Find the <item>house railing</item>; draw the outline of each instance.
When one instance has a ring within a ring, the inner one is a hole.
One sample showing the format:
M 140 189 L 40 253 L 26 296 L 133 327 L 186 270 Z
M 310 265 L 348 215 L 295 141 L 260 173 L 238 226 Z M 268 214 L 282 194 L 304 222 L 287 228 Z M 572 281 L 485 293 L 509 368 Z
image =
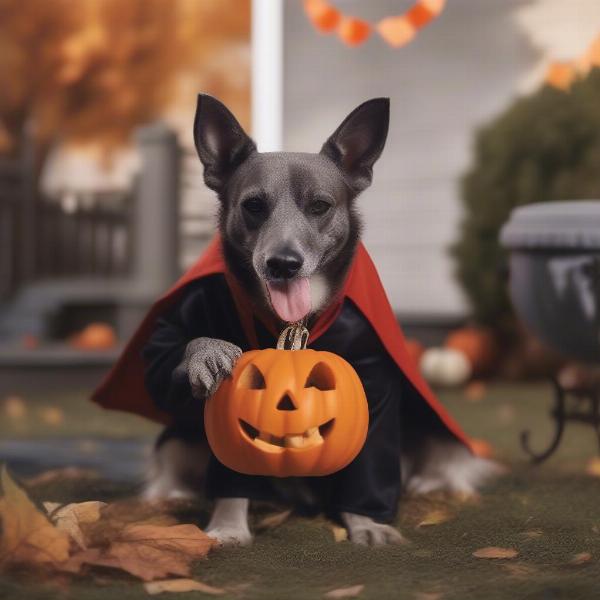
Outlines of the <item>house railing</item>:
M 8 299 L 22 285 L 35 280 L 86 277 L 97 277 L 105 279 L 128 278 L 134 283 L 163 289 L 177 274 L 178 233 L 177 228 L 179 178 L 179 150 L 175 134 L 163 125 L 155 124 L 140 129 L 136 137 L 141 157 L 141 168 L 132 190 L 125 192 L 65 194 L 60 198 L 50 198 L 36 190 L 34 169 L 29 167 L 33 162 L 26 157 L 16 161 L 0 160 L 0 301 Z

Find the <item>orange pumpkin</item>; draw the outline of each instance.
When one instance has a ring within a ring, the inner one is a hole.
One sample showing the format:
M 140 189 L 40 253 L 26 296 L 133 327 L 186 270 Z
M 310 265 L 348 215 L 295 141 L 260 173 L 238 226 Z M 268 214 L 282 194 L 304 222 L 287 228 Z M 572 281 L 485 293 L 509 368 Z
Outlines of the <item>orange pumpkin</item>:
M 366 438 L 369 418 L 366 397 L 360 379 L 352 367 L 342 358 L 332 353 L 305 349 L 296 350 L 268 349 L 244 353 L 238 361 L 230 377 L 225 380 L 205 404 L 205 428 L 209 444 L 216 457 L 226 466 L 236 471 L 250 475 L 293 476 L 325 475 L 338 471 L 351 462 L 361 450 Z
M 445 347 L 460 351 L 466 356 L 470 363 L 474 375 L 489 374 L 494 368 L 497 355 L 497 346 L 494 334 L 490 329 L 479 327 L 466 327 L 452 332 L 446 340 Z

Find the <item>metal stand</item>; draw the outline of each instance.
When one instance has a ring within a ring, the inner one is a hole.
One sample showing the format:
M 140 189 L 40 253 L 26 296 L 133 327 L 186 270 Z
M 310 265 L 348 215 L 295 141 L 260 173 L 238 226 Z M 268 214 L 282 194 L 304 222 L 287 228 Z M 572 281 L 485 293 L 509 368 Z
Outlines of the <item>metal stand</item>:
M 555 428 L 553 437 L 547 449 L 538 453 L 531 449 L 530 442 L 530 431 L 522 431 L 521 436 L 521 445 L 524 451 L 532 458 L 532 462 L 538 464 L 543 462 L 555 452 L 561 441 L 565 426 L 568 421 L 591 424 L 595 429 L 600 452 L 600 389 L 596 386 L 586 389 L 566 390 L 554 379 L 555 397 L 554 406 L 550 412 L 550 417 L 554 420 Z M 570 400 L 574 402 L 569 410 L 567 406 Z

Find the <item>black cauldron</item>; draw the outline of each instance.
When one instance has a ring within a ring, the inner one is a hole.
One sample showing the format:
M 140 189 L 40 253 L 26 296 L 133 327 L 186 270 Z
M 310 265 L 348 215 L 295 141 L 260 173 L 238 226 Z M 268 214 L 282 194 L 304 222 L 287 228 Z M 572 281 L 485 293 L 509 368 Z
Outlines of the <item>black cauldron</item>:
M 591 366 L 600 367 L 600 201 L 535 203 L 513 210 L 509 221 L 501 230 L 501 244 L 510 251 L 510 294 L 517 313 L 529 328 L 542 340 L 568 358 L 587 363 Z M 548 447 L 542 453 L 532 450 L 529 443 L 529 431 L 523 431 L 521 438 L 522 447 L 536 463 L 542 462 L 554 453 L 561 441 L 565 425 L 569 421 L 589 424 L 594 428 L 600 445 L 600 388 L 595 382 L 586 387 L 564 389 L 558 376 L 554 379 L 555 401 L 550 415 L 555 425 L 554 435 Z
M 510 292 L 513 303 L 519 316 L 539 338 L 567 357 L 590 363 L 600 364 L 600 201 L 579 201 L 575 202 L 552 202 L 529 205 L 513 210 L 509 221 L 501 231 L 501 244 L 510 251 Z

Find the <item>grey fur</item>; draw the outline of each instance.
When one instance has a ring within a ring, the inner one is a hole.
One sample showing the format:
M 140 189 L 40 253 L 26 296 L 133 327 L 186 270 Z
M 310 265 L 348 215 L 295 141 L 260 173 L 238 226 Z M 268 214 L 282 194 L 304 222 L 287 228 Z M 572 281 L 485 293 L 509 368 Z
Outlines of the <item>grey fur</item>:
M 266 311 L 272 311 L 265 283 L 270 278 L 267 260 L 281 254 L 292 253 L 299 256 L 302 266 L 296 277 L 323 277 L 327 279 L 329 300 L 342 285 L 359 239 L 360 222 L 355 206 L 355 199 L 371 182 L 374 164 L 380 156 L 386 141 L 389 118 L 389 100 L 385 98 L 370 99 L 352 111 L 325 143 L 319 153 L 302 153 L 282 152 L 260 153 L 234 117 L 218 100 L 205 95 L 199 95 L 193 136 L 203 166 L 206 184 L 218 193 L 220 201 L 220 229 L 223 241 L 225 258 L 230 268 L 259 306 Z M 245 208 L 249 200 L 257 200 L 264 209 L 261 214 L 252 214 Z M 330 206 L 322 215 L 315 212 L 315 207 L 321 201 Z M 326 300 L 319 306 L 315 306 L 311 318 L 328 305 Z
M 188 376 L 193 396 L 198 399 L 204 399 L 212 395 L 225 377 L 229 376 L 236 362 L 243 352 L 239 347 L 226 341 L 213 338 L 201 337 L 193 340 L 187 344 L 183 360 L 177 368 L 178 372 L 184 371 Z

